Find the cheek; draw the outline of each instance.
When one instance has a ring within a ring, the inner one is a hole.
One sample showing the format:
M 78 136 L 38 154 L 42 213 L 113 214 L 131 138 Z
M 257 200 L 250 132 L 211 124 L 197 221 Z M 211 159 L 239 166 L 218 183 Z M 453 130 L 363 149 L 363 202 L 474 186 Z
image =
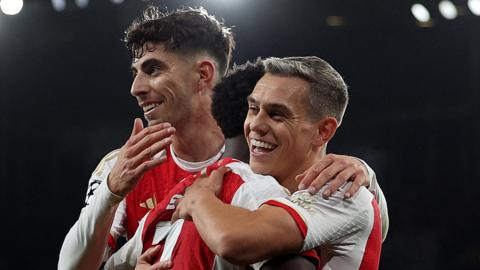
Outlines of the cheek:
M 282 128 L 281 133 L 283 144 L 288 147 L 292 146 L 295 144 L 297 131 L 295 128 L 295 126 L 289 123 L 286 123 Z
M 247 115 L 245 120 L 244 123 L 243 127 L 244 129 L 244 136 L 247 137 L 250 131 L 250 123 L 251 121 L 248 115 Z

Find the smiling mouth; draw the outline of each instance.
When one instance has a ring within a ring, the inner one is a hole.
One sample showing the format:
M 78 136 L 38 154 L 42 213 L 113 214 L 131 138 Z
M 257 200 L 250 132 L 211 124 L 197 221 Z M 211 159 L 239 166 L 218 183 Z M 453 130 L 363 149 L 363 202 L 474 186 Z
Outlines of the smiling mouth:
M 148 113 L 149 112 L 157 107 L 158 107 L 162 104 L 164 103 L 162 102 L 158 102 L 160 103 L 153 103 L 143 106 L 142 108 L 144 112 L 144 113 Z
M 278 145 L 276 145 L 262 141 L 256 140 L 257 139 L 252 139 L 250 140 L 251 148 L 251 152 L 254 153 L 268 153 L 274 150 L 277 146 Z

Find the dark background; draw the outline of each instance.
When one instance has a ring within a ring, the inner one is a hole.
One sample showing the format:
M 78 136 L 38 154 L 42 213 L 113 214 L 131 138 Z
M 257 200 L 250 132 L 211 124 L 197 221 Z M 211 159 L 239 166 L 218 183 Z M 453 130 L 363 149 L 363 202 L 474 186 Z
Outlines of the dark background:
M 331 152 L 360 156 L 374 168 L 388 201 L 390 217 L 390 230 L 382 250 L 381 269 L 480 269 L 480 238 L 477 233 L 480 211 L 477 202 L 479 188 L 480 120 L 480 18 L 466 10 L 466 1 L 453 1 L 464 8 L 464 15 L 450 22 L 439 15 L 436 1 L 422 1 L 432 13 L 433 27 L 419 27 L 410 11 L 411 1 L 382 1 L 220 0 L 200 1 L 152 1 L 173 9 L 181 3 L 197 6 L 201 5 L 233 27 L 238 45 L 233 60 L 239 63 L 261 56 L 317 55 L 329 61 L 344 77 L 350 87 L 351 101 L 343 125 L 329 147 Z M 80 9 L 70 0 L 64 12 L 53 11 L 50 1 L 26 0 L 22 12 L 15 16 L 0 15 L 0 228 L 3 251 L 0 255 L 0 269 L 55 269 L 59 250 L 65 234 L 77 218 L 83 204 L 88 178 L 98 162 L 106 153 L 121 146 L 128 136 L 134 119 L 142 114 L 129 92 L 131 81 L 129 56 L 120 40 L 124 30 L 147 3 L 141 1 L 127 0 L 118 6 L 106 0 L 92 0 L 87 8 Z M 345 25 L 334 27 L 326 25 L 326 17 L 332 15 L 344 16 Z

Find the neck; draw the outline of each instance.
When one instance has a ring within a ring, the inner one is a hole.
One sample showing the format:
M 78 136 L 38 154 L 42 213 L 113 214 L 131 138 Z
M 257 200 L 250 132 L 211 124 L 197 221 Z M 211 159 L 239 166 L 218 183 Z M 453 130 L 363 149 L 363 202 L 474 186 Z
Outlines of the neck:
M 287 176 L 280 178 L 282 179 L 277 179 L 281 185 L 288 189 L 292 193 L 298 191 L 298 182 L 296 181 L 296 177 L 304 172 L 318 162 L 326 155 L 326 147 L 322 147 L 312 151 L 306 154 L 306 158 L 292 170 L 291 170 Z
M 213 156 L 223 147 L 225 140 L 220 128 L 218 126 L 214 119 L 210 116 L 202 121 L 198 121 L 201 119 L 193 119 L 187 123 L 185 123 L 178 127 L 176 127 L 176 134 L 173 139 L 173 143 L 172 143 L 176 156 L 181 159 L 192 162 L 204 161 Z

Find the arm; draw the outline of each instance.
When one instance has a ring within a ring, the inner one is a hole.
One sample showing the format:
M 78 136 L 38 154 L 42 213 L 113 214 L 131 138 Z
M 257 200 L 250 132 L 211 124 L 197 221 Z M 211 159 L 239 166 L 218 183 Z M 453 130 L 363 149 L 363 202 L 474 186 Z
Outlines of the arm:
M 282 256 L 274 258 L 265 263 L 261 268 L 261 270 L 283 270 L 283 269 L 287 270 L 291 269 L 306 270 L 316 270 L 317 268 L 313 262 L 302 256 L 298 255 L 289 255 L 285 256 Z
M 260 207 L 257 211 L 252 211 L 222 203 L 213 193 L 199 192 L 186 199 L 191 212 L 191 217 L 197 228 L 202 238 L 212 251 L 232 263 L 237 264 L 250 264 L 280 254 L 294 253 L 299 251 L 302 245 L 303 238 L 295 222 L 286 211 L 280 208 L 267 205 Z
M 87 205 L 82 211 L 78 220 L 68 233 L 61 248 L 58 265 L 58 269 L 98 269 L 103 261 L 108 257 L 108 249 L 107 244 L 116 210 L 123 197 L 134 188 L 137 182 L 145 171 L 161 163 L 163 158 L 156 159 L 152 157 L 171 143 L 171 136 L 175 130 L 167 123 L 159 124 L 145 129 L 140 119 L 136 119 L 130 138 L 120 150 L 105 157 L 99 165 L 92 176 L 91 183 L 99 185 L 96 190 L 90 189 L 87 195 Z M 116 240 L 118 234 L 113 227 L 112 240 Z M 121 229 L 119 233 L 124 233 Z
M 249 264 L 275 255 L 299 252 L 302 245 L 303 237 L 295 221 L 283 208 L 265 205 L 254 211 L 225 204 L 216 197 L 214 192 L 220 188 L 226 168 L 221 168 L 211 173 L 210 177 L 197 180 L 191 187 L 186 190 L 184 199 L 178 204 L 174 218 L 192 219 L 202 238 L 212 251 L 233 264 Z
M 111 228 L 117 208 L 122 198 L 117 196 L 110 192 L 106 183 L 106 175 L 109 171 L 108 164 L 110 161 L 115 162 L 114 152 L 102 160 L 99 166 L 102 170 L 94 172 L 90 181 L 89 188 L 87 194 L 86 205 L 82 210 L 78 220 L 70 230 L 66 236 L 61 249 L 58 264 L 58 269 L 98 269 L 107 256 L 109 249 L 107 243 Z M 123 231 L 121 225 L 123 215 L 120 210 L 117 216 L 117 223 L 118 230 L 112 230 L 112 236 L 115 240 Z M 96 174 L 100 172 L 100 176 Z

